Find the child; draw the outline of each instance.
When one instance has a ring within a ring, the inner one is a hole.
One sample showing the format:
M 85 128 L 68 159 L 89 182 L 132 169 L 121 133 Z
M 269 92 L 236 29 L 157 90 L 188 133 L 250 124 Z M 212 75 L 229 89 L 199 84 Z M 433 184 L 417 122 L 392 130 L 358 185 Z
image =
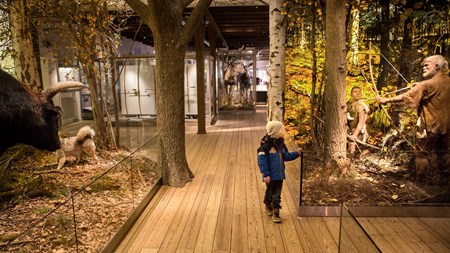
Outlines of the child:
M 275 223 L 280 223 L 281 219 L 279 213 L 281 198 L 282 183 L 285 178 L 285 170 L 284 161 L 290 161 L 296 159 L 301 154 L 302 150 L 301 148 L 293 152 L 289 152 L 284 142 L 283 136 L 285 132 L 283 124 L 278 121 L 269 121 L 266 126 L 267 133 L 261 141 L 261 145 L 257 150 L 258 165 L 262 174 L 266 186 L 265 197 L 264 196 L 265 212 L 271 217 Z
M 356 140 L 359 140 L 365 143 L 369 135 L 368 135 L 366 127 L 366 123 L 368 116 L 370 110 L 369 109 L 362 99 L 362 95 L 361 88 L 357 86 L 353 86 L 351 90 L 351 97 L 347 104 L 347 121 L 350 141 L 348 145 L 348 149 L 350 156 L 355 156 L 356 148 Z M 368 150 L 366 150 L 360 155 L 363 156 L 368 153 Z

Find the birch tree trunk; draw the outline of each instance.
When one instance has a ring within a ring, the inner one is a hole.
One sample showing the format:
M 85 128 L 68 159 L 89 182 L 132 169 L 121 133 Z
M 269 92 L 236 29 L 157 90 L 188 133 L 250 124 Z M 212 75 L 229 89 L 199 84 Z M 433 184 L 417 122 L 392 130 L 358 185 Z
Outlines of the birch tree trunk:
M 285 70 L 285 52 L 286 30 L 282 14 L 283 8 L 283 0 L 270 0 L 269 11 L 270 47 L 270 65 L 269 70 L 270 80 L 268 92 L 268 121 L 275 120 L 283 122 L 284 108 Z
M 29 9 L 26 4 L 26 0 L 12 0 L 8 6 L 9 14 L 9 22 L 11 33 L 11 38 L 14 51 L 13 56 L 15 64 L 15 71 L 18 79 L 30 87 L 33 91 L 41 91 L 43 87 L 40 73 L 39 50 L 35 51 L 33 36 L 33 25 L 29 13 Z
M 357 69 L 358 67 L 358 63 L 359 43 L 359 28 L 360 16 L 360 12 L 358 8 L 359 4 L 359 1 L 357 1 L 357 5 L 353 5 L 352 15 L 351 34 L 351 42 L 350 40 L 351 46 L 350 44 L 351 50 L 351 61 L 352 69 Z
M 346 156 L 346 67 L 345 22 L 345 0 L 326 0 L 326 34 L 325 89 L 325 151 L 326 171 L 325 175 L 335 174 L 335 169 L 342 170 L 337 172 L 339 174 L 346 165 L 347 161 Z
M 159 147 L 158 152 L 158 166 L 162 174 L 163 183 L 172 186 L 181 187 L 191 180 L 194 175 L 189 168 L 186 158 L 185 141 L 184 96 L 184 63 L 186 48 L 194 33 L 200 24 L 212 0 L 199 0 L 187 21 L 182 20 L 186 1 L 181 0 L 165 1 L 148 1 L 144 3 L 140 0 L 125 0 L 131 6 L 151 29 L 154 37 L 156 56 L 156 70 L 157 126 Z

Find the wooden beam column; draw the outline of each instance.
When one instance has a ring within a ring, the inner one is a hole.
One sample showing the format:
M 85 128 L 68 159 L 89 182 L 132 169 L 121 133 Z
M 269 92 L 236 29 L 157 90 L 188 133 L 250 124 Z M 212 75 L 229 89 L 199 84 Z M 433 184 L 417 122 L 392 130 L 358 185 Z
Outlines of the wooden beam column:
M 206 134 L 205 111 L 205 79 L 204 48 L 204 37 L 205 39 L 204 32 L 205 32 L 204 25 L 203 21 L 198 28 L 195 34 L 196 59 L 197 79 L 197 107 L 198 115 L 197 119 L 198 123 L 198 134 Z
M 210 86 L 211 98 L 212 98 L 210 102 L 211 103 L 210 107 L 211 111 L 210 113 L 212 118 L 211 121 L 215 123 L 218 112 L 217 95 L 216 75 L 216 71 L 217 39 L 217 32 L 214 27 L 211 23 L 209 23 L 207 28 L 208 34 L 208 38 L 210 45 L 210 54 L 213 58 L 212 65 L 212 71 L 213 72 L 209 73 L 211 78 L 211 88 Z

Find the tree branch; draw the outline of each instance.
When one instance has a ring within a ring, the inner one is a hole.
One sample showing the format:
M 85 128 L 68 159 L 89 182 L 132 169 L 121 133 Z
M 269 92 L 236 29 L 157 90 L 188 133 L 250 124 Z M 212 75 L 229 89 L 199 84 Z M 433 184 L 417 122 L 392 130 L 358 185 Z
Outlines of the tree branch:
M 359 144 L 369 147 L 379 150 L 381 150 L 381 148 L 367 143 L 362 141 L 358 139 L 353 139 L 352 136 L 351 136 L 347 134 L 347 138 L 352 141 L 354 141 Z
M 184 8 L 185 8 L 194 1 L 192 0 L 184 0 L 183 7 Z
M 181 41 L 184 42 L 188 43 L 191 38 L 203 19 L 212 1 L 213 0 L 200 0 L 196 5 L 188 19 L 181 35 Z
M 149 11 L 148 5 L 144 4 L 142 1 L 138 0 L 125 0 L 126 3 L 142 18 L 148 16 L 147 14 Z

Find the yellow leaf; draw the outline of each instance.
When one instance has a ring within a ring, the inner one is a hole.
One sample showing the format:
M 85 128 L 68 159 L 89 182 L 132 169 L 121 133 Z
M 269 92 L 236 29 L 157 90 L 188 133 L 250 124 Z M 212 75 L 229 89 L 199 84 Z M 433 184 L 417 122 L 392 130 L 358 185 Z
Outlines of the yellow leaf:
M 396 195 L 392 195 L 391 198 L 394 200 L 398 199 L 398 195 L 394 194 Z

